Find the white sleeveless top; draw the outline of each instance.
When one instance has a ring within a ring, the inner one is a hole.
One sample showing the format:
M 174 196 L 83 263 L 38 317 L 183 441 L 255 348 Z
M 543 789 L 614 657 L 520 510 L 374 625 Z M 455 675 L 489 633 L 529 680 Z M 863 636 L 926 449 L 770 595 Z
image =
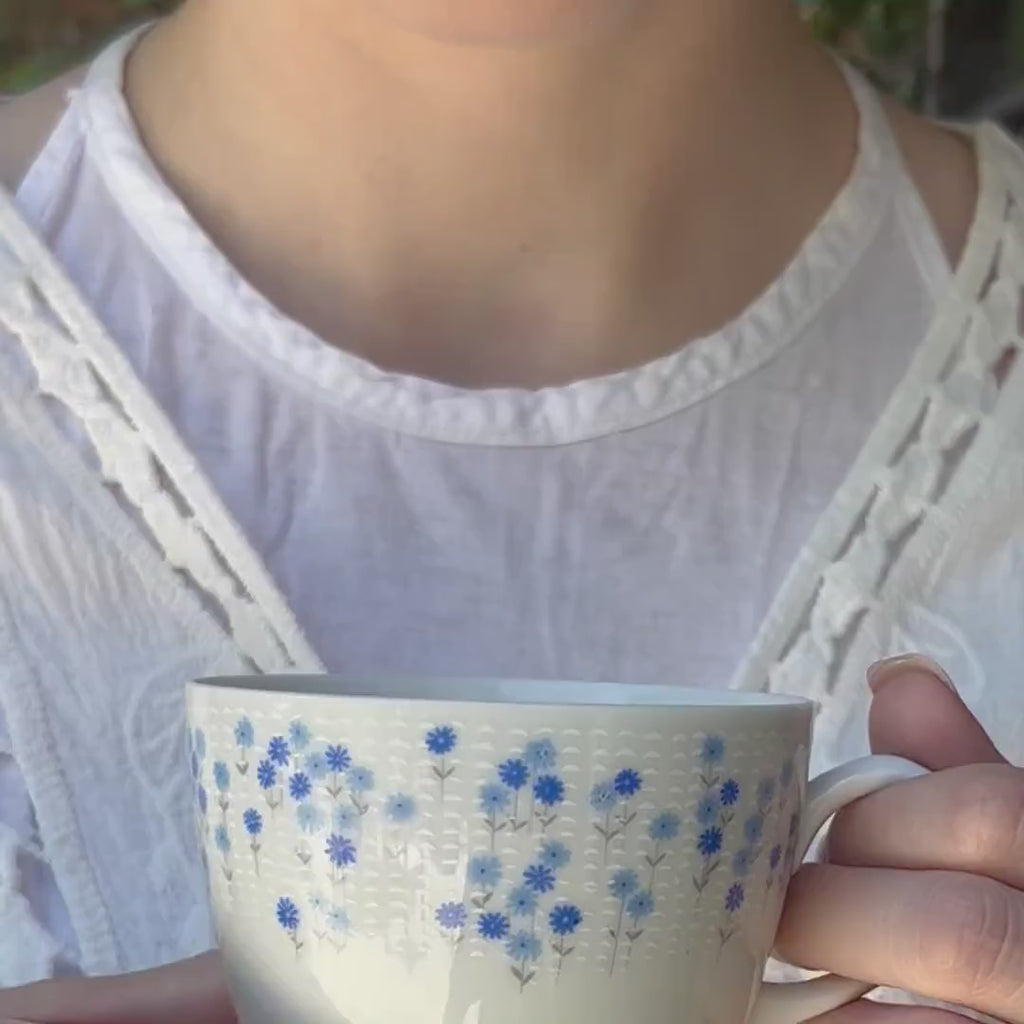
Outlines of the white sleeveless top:
M 251 668 L 672 682 L 698 686 L 775 686 L 820 700 L 817 767 L 864 748 L 862 669 L 875 656 L 914 645 L 945 659 L 979 709 L 1003 708 L 995 733 L 1024 720 L 1024 699 L 975 652 L 978 643 L 1019 658 L 1022 635 L 992 637 L 996 615 L 979 615 L 971 588 L 954 616 L 923 600 L 969 506 L 997 455 L 1007 488 L 1016 483 L 999 442 L 1011 431 L 1022 374 L 993 375 L 997 353 L 1019 341 L 1006 308 L 1023 268 L 1015 202 L 1024 182 L 1019 155 L 993 128 L 977 135 L 984 191 L 967 255 L 954 278 L 871 88 L 850 75 L 861 118 L 859 151 L 848 181 L 778 279 L 733 322 L 661 359 L 621 374 L 540 391 L 460 389 L 386 372 L 323 342 L 276 310 L 232 269 L 160 178 L 139 142 L 120 89 L 127 39 L 101 56 L 22 185 L 14 207 L 0 206 L 0 449 L 0 700 L 7 725 L 0 775 L 0 866 L 0 931 L 0 985 L 62 972 L 127 970 L 193 954 L 213 941 L 191 832 L 187 773 L 178 765 L 182 728 L 181 685 L 190 674 Z M 992 547 L 1010 577 L 1012 512 Z M 1008 608 L 1013 596 L 1002 579 L 990 600 Z M 985 632 L 971 637 L 968 610 Z

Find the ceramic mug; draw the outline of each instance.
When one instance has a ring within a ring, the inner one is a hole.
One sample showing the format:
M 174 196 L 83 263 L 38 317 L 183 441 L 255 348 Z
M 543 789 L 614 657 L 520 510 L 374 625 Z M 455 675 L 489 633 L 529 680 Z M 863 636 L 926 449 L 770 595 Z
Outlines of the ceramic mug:
M 794 1024 L 861 996 L 868 986 L 832 976 L 794 984 L 761 984 L 789 878 L 818 830 L 843 804 L 924 770 L 892 757 L 866 757 L 806 783 L 813 705 L 796 697 L 655 687 L 488 680 L 380 680 L 291 676 L 204 679 L 191 684 L 187 693 L 191 763 L 217 933 L 242 1024 L 690 1024 Z

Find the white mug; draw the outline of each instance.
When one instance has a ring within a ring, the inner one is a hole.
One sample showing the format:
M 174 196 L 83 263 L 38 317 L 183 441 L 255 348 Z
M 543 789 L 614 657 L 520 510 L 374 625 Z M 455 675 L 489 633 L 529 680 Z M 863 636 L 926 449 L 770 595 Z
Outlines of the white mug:
M 516 681 L 263 676 L 199 680 L 188 687 L 190 757 L 218 936 L 242 1024 L 713 1024 L 796 1024 L 861 996 L 870 986 L 833 976 L 791 984 L 762 984 L 788 880 L 823 824 L 844 804 L 924 770 L 896 757 L 867 757 L 805 782 L 814 708 L 807 700 L 792 697 L 658 687 Z

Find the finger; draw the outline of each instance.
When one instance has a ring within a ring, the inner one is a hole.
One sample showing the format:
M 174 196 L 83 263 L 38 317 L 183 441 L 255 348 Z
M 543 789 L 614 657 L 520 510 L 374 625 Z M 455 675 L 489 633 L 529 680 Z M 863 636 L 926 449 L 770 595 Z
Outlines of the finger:
M 177 1024 L 189 1020 L 202 1024 L 235 1024 L 236 1020 L 225 985 L 219 955 L 207 954 L 187 961 L 149 971 L 108 978 L 57 980 L 0 992 L 0 1018 L 24 1019 L 39 1024 Z
M 813 1024 L 971 1024 L 970 1019 L 949 1011 L 924 1007 L 915 1007 L 887 1004 L 865 1000 L 861 1000 L 814 1019 Z
M 1024 770 L 1004 764 L 981 764 L 955 768 L 890 787 L 852 804 L 834 819 L 828 838 L 827 858 L 830 863 L 852 866 L 953 870 L 983 875 L 1024 890 Z
M 1015 1024 L 1024 1024 L 1024 894 L 990 879 L 961 873 L 854 868 L 830 865 L 806 865 L 792 879 L 777 940 L 782 959 L 810 969 L 830 971 L 877 985 L 910 991 L 941 1002 L 967 1006 Z
M 869 730 L 872 750 L 877 753 L 901 755 L 934 770 L 972 763 L 1006 763 L 981 726 L 957 694 L 944 683 L 936 672 L 942 672 L 924 659 L 912 657 L 898 659 L 875 666 L 869 676 L 874 695 L 870 711 Z

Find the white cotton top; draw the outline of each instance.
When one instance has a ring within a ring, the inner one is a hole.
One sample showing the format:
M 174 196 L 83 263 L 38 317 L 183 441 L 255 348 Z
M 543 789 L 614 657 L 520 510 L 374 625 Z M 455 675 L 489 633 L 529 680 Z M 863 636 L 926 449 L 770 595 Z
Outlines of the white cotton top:
M 877 98 L 860 79 L 849 76 L 861 114 L 859 148 L 849 179 L 777 280 L 732 322 L 652 363 L 619 374 L 540 391 L 463 389 L 389 373 L 324 342 L 277 310 L 236 272 L 162 180 L 139 141 L 120 87 L 126 40 L 100 58 L 22 184 L 16 199 L 155 397 L 281 590 L 322 663 L 337 672 L 507 676 L 726 686 L 735 673 L 792 565 L 870 433 L 931 323 L 951 276 L 934 229 L 900 158 Z M 0 825 L 18 833 L 26 924 L 45 936 L 51 964 L 25 963 L 25 977 L 76 968 L 79 944 L 36 833 L 31 799 L 4 737 L 0 739 Z

